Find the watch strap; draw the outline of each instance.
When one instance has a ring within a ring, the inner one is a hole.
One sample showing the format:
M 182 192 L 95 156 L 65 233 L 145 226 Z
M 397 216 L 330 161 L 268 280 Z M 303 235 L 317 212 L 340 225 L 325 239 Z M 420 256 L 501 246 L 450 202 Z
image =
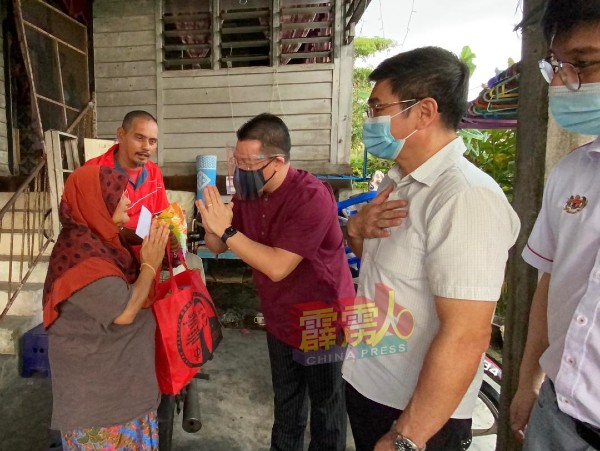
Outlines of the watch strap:
M 220 239 L 224 243 L 226 243 L 229 238 L 230 238 L 238 232 L 239 231 L 232 226 L 231 226 L 226 229 Z

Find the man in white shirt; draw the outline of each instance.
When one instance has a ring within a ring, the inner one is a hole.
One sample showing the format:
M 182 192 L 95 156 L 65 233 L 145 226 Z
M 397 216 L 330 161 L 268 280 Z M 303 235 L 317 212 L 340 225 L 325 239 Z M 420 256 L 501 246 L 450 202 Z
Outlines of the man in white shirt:
M 516 240 L 520 222 L 496 181 L 464 159 L 465 145 L 455 133 L 466 107 L 469 70 L 453 53 L 434 47 L 425 47 L 396 55 L 382 62 L 369 77 L 375 84 L 369 99 L 363 137 L 367 151 L 381 158 L 392 159 L 396 162 L 380 186 L 378 197 L 348 221 L 348 231 L 351 247 L 362 259 L 358 296 L 353 307 L 344 311 L 349 345 L 342 373 L 347 383 L 347 407 L 357 451 L 375 450 L 465 450 L 471 444 L 471 418 L 482 376 L 482 361 L 489 344 L 492 318 L 501 289 L 508 252 Z
M 600 138 L 573 151 L 556 164 L 548 179 L 540 212 L 522 256 L 542 273 L 532 302 L 526 346 L 520 369 L 519 385 L 511 406 L 511 426 L 518 439 L 525 439 L 524 450 L 557 450 L 582 451 L 600 448 L 600 254 Z M 549 84 L 549 103 L 551 112 L 559 125 L 572 132 L 590 135 L 600 135 L 600 0 L 549 0 L 542 24 L 550 46 L 550 57 L 539 62 L 543 76 Z

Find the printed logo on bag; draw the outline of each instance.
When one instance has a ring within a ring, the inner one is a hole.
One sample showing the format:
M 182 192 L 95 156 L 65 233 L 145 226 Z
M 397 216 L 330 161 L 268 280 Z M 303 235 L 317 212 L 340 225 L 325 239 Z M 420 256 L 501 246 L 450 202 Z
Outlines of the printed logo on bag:
M 566 213 L 573 214 L 580 212 L 584 208 L 585 208 L 588 202 L 586 196 L 575 195 L 571 195 L 567 201 L 563 209 Z
M 336 362 L 348 358 L 358 359 L 383 356 L 406 352 L 408 348 L 408 341 L 414 330 L 414 316 L 410 310 L 396 302 L 394 291 L 381 282 L 375 286 L 375 300 L 370 300 L 363 296 L 339 302 L 339 308 L 335 309 L 322 303 L 307 303 L 296 306 L 301 311 L 300 324 L 302 331 L 302 340 L 299 351 L 294 354 L 294 359 L 305 365 Z M 341 328 L 344 332 L 344 344 L 337 343 L 337 331 Z M 344 349 L 349 344 L 350 348 Z
M 204 362 L 204 357 L 206 346 L 203 342 L 203 328 L 208 325 L 208 317 L 204 308 L 195 308 L 198 304 L 203 305 L 209 299 L 201 293 L 196 292 L 192 294 L 192 298 L 182 309 L 179 314 L 177 329 L 177 345 L 179 354 L 183 362 L 189 367 L 200 367 Z

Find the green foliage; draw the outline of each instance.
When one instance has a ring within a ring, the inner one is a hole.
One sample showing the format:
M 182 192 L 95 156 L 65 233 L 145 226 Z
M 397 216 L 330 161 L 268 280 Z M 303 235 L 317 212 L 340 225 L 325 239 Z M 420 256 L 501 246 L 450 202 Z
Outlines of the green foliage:
M 470 76 L 472 76 L 477 67 L 474 62 L 475 57 L 476 59 L 476 54 L 474 54 L 469 46 L 464 46 L 461 51 L 459 59 L 466 64 L 469 69 Z
M 483 132 L 471 130 L 463 130 L 459 131 L 459 135 L 463 138 L 467 147 L 466 158 L 492 177 L 501 187 L 507 196 L 509 200 L 512 200 L 515 165 L 516 143 L 516 132 L 512 129 L 506 130 L 487 130 Z
M 364 148 L 362 141 L 362 136 L 363 118 L 372 86 L 368 79 L 369 74 L 372 72 L 373 68 L 369 67 L 355 67 L 353 71 L 353 92 L 352 115 L 351 152 L 351 163 L 354 175 L 362 175 Z M 359 37 L 354 39 L 354 46 L 355 56 L 363 60 L 379 52 L 389 49 L 397 44 L 392 40 L 378 37 Z M 370 174 L 371 168 L 379 169 L 376 159 L 368 161 L 369 170 L 368 174 Z
M 394 40 L 378 37 L 356 37 L 353 42 L 354 44 L 354 54 L 356 58 L 365 59 L 378 53 L 378 52 L 386 50 L 397 45 L 397 44 Z

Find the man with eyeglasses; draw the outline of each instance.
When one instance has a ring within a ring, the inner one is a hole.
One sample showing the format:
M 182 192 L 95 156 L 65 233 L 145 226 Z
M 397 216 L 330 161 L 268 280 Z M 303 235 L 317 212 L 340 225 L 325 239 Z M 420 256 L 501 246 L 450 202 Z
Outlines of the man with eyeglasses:
M 600 139 L 596 140 L 573 151 L 556 164 L 547 181 L 540 213 L 522 255 L 525 260 L 540 271 L 541 275 L 532 301 L 527 340 L 520 370 L 518 388 L 511 405 L 511 426 L 518 440 L 524 440 L 524 450 L 558 450 L 581 451 L 595 449 L 600 450 L 600 382 L 600 212 Z M 549 0 L 542 22 L 544 33 L 550 44 L 550 57 L 540 62 L 541 73 L 549 84 L 549 109 L 558 125 L 572 132 L 588 135 L 600 135 L 600 0 Z
M 206 232 L 206 246 L 217 254 L 229 248 L 253 269 L 253 277 L 260 299 L 265 320 L 274 394 L 274 421 L 271 438 L 271 451 L 301 451 L 308 414 L 308 400 L 310 400 L 310 450 L 344 451 L 346 442 L 346 421 L 343 382 L 341 375 L 341 357 L 323 352 L 313 361 L 303 358 L 305 331 L 313 329 L 319 333 L 316 341 L 309 335 L 312 344 L 326 342 L 324 350 L 342 341 L 341 327 L 332 324 L 324 329 L 303 326 L 302 319 L 311 322 L 328 321 L 344 299 L 348 301 L 354 297 L 354 287 L 346 259 L 335 199 L 330 187 L 309 173 L 292 167 L 289 163 L 291 144 L 288 128 L 279 117 L 264 113 L 245 123 L 237 132 L 237 143 L 232 161 L 235 165 L 234 182 L 236 193 L 230 204 L 224 205 L 217 189 L 211 185 L 204 190 L 204 202 L 196 201 Z
M 466 147 L 456 133 L 458 124 L 466 110 L 469 70 L 453 53 L 436 47 L 426 47 L 398 54 L 382 62 L 368 77 L 376 83 L 370 95 L 363 133 L 366 150 L 375 156 L 396 161 L 380 185 L 378 197 L 347 222 L 352 250 L 362 258 L 357 303 L 369 305 L 379 326 L 374 333 L 365 323 L 349 323 L 350 342 L 343 368 L 348 413 L 357 451 L 402 451 L 407 450 L 462 451 L 470 447 L 473 410 L 482 379 L 483 357 L 489 345 L 492 318 L 503 283 L 506 260 L 518 234 L 519 221 L 498 183 L 463 157 Z

